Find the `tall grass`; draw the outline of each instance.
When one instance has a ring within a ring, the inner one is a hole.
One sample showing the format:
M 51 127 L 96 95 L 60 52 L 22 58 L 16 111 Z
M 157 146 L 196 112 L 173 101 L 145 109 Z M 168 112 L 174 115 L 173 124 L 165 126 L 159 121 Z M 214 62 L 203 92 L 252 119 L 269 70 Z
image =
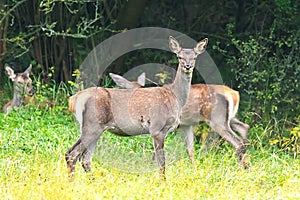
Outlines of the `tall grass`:
M 156 169 L 156 163 L 152 161 L 152 140 L 148 135 L 133 137 L 117 137 L 107 132 L 103 133 L 103 138 L 99 143 L 93 161 L 93 169 L 91 173 L 84 173 L 79 163 L 76 167 L 75 179 L 71 182 L 67 176 L 67 171 L 64 154 L 75 142 L 79 136 L 79 128 L 72 115 L 67 111 L 66 96 L 62 95 L 61 103 L 53 107 L 42 108 L 32 105 L 28 105 L 15 112 L 10 112 L 7 116 L 0 112 L 0 199 L 300 199 L 300 161 L 288 153 L 268 144 L 266 140 L 276 127 L 257 125 L 250 130 L 250 141 L 248 154 L 251 159 L 251 171 L 244 170 L 238 164 L 234 149 L 224 141 L 220 146 L 214 146 L 210 151 L 202 151 L 197 147 L 196 152 L 196 162 L 192 165 L 189 161 L 182 136 L 175 134 L 169 134 L 166 139 L 166 155 L 167 161 L 166 172 L 167 180 L 162 182 Z

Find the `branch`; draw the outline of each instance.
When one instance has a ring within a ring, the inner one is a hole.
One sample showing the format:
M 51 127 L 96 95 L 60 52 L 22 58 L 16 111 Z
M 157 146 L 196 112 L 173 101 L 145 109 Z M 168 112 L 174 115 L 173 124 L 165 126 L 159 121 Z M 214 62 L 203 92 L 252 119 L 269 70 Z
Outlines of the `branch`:
M 28 0 L 22 0 L 20 1 L 13 6 L 12 8 L 7 11 L 1 19 L 0 22 L 0 27 L 1 25 L 7 16 L 11 14 L 10 13 L 14 11 L 16 8 Z

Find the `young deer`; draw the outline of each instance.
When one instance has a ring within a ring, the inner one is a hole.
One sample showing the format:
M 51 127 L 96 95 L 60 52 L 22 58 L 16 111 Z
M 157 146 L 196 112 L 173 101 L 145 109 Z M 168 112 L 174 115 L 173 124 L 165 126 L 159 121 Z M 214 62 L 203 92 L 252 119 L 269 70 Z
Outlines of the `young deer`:
M 32 67 L 32 65 L 29 66 L 23 73 L 19 73 L 15 74 L 13 69 L 6 64 L 5 65 L 5 69 L 10 79 L 12 80 L 14 89 L 14 94 L 13 99 L 8 102 L 8 103 L 4 105 L 3 109 L 4 113 L 8 113 L 14 106 L 19 107 L 30 102 L 31 97 L 34 93 L 34 90 L 32 86 L 32 81 L 29 75 L 31 71 Z
M 194 49 L 185 49 L 181 47 L 177 40 L 170 35 L 169 42 L 169 48 L 179 57 L 179 63 L 175 79 L 173 83 L 165 87 L 140 88 L 132 89 L 123 89 L 94 87 L 81 91 L 69 98 L 69 110 L 74 113 L 78 122 L 79 122 L 81 135 L 75 144 L 65 153 L 69 174 L 71 178 L 74 173 L 76 163 L 78 159 L 82 159 L 82 165 L 85 171 L 91 171 L 91 158 L 95 148 L 98 139 L 106 129 L 113 133 L 123 136 L 131 136 L 149 133 L 153 140 L 153 144 L 160 173 L 165 178 L 165 168 L 164 141 L 166 134 L 176 128 L 179 123 L 179 119 L 182 108 L 185 104 L 189 94 L 193 69 L 194 69 L 196 57 L 205 51 L 208 40 L 205 39 L 199 42 Z
M 187 102 L 183 108 L 180 120 L 179 132 L 184 132 L 187 150 L 191 162 L 194 162 L 194 141 L 193 126 L 198 125 L 199 121 L 204 121 L 210 125 L 212 129 L 213 129 L 234 146 L 237 150 L 240 161 L 247 167 L 243 160 L 243 156 L 245 152 L 245 147 L 244 145 L 247 141 L 249 125 L 241 122 L 236 117 L 238 110 L 240 98 L 238 91 L 236 91 L 224 85 L 198 84 L 192 84 Z M 145 85 L 145 78 L 139 78 L 139 82 L 131 82 L 121 76 L 111 73 L 110 76 L 117 85 L 126 88 L 137 88 Z M 231 130 L 233 129 L 241 135 L 242 139 Z

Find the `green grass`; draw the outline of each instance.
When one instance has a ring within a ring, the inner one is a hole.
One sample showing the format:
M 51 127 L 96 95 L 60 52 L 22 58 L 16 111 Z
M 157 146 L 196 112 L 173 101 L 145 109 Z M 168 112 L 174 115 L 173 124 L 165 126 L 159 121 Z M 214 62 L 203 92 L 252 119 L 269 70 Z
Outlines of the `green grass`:
M 251 141 L 248 149 L 248 154 L 251 159 L 251 171 L 244 170 L 238 164 L 233 148 L 225 142 L 207 152 L 196 149 L 196 163 L 193 165 L 189 162 L 182 137 L 171 133 L 166 140 L 166 154 L 167 160 L 166 173 L 167 181 L 162 181 L 159 177 L 155 163 L 152 163 L 152 145 L 150 136 L 126 137 L 119 137 L 104 132 L 102 141 L 97 148 L 93 161 L 93 171 L 89 173 L 84 173 L 79 163 L 76 167 L 76 173 L 74 181 L 69 181 L 67 174 L 67 169 L 64 156 L 65 152 L 75 143 L 79 135 L 78 126 L 73 117 L 67 110 L 66 106 L 60 106 L 50 109 L 42 109 L 32 106 L 27 106 L 16 112 L 12 112 L 7 115 L 0 113 L 0 199 L 300 199 L 300 160 L 287 153 L 271 146 L 263 145 L 269 143 L 263 139 L 262 134 L 268 134 L 269 130 L 259 125 L 251 130 Z

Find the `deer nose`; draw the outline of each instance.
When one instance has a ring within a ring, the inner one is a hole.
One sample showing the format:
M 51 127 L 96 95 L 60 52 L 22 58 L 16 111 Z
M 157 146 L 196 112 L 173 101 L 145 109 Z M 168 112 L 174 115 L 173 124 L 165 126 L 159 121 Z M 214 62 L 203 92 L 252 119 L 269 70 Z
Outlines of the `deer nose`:
M 33 96 L 35 92 L 34 88 L 33 90 L 32 88 L 28 93 L 29 96 Z
M 193 67 L 190 65 L 185 65 L 185 67 L 188 71 L 189 70 Z

